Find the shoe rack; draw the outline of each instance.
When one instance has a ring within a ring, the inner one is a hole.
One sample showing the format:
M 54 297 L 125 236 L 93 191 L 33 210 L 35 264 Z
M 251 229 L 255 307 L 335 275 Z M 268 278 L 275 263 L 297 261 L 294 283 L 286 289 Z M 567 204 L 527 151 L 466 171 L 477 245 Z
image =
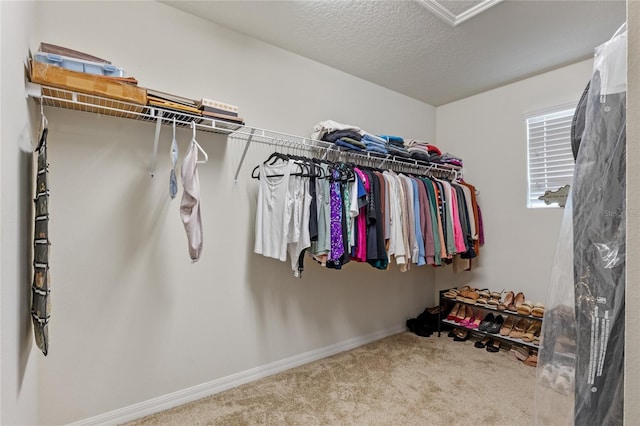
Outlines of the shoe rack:
M 511 337 L 501 335 L 498 333 L 490 333 L 470 327 L 464 326 L 454 321 L 442 317 L 442 314 L 448 312 L 450 309 L 443 309 L 448 304 L 454 304 L 459 303 L 471 307 L 476 310 L 481 310 L 483 313 L 483 318 L 490 312 L 497 316 L 498 315 L 505 317 L 509 316 L 526 319 L 530 321 L 537 321 L 541 323 L 543 318 L 520 314 L 518 312 L 507 310 L 500 310 L 487 306 L 483 306 L 443 296 L 449 289 L 439 291 L 439 300 L 441 308 L 438 313 L 438 337 L 441 337 L 441 325 L 446 324 L 458 328 L 468 329 L 470 331 L 484 336 L 488 336 L 513 344 L 538 349 L 539 346 L 530 342 L 526 342 L 520 339 L 515 339 Z

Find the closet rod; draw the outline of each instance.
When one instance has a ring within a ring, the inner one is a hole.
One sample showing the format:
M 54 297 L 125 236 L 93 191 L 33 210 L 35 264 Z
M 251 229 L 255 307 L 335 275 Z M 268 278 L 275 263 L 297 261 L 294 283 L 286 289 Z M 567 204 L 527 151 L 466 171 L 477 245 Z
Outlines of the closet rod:
M 236 171 L 236 181 L 243 163 L 246 151 L 251 143 L 257 143 L 274 146 L 278 148 L 308 152 L 319 158 L 325 159 L 329 156 L 335 156 L 342 158 L 346 157 L 351 162 L 378 168 L 385 166 L 390 169 L 399 169 L 407 172 L 445 175 L 454 179 L 462 178 L 462 169 L 456 166 L 430 163 L 410 158 L 405 158 L 386 154 L 379 154 L 366 151 L 361 152 L 340 150 L 333 143 L 306 138 L 260 129 L 251 129 L 246 126 L 230 134 L 229 138 L 246 140 L 245 150 Z

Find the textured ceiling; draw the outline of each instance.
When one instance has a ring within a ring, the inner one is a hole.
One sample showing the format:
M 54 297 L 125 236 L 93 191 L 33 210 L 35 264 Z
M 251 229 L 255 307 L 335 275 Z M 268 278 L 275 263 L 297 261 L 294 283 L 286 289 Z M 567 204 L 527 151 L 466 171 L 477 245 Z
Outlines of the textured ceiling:
M 444 104 L 546 71 L 591 57 L 594 47 L 609 39 L 625 19 L 625 1 L 504 1 L 455 27 L 444 22 L 417 1 L 357 1 L 325 0 L 321 1 L 163 1 L 171 6 L 330 66 L 379 85 L 436 106 Z M 459 12 L 475 2 L 465 1 L 460 6 L 450 0 L 439 2 L 449 6 L 453 12 Z

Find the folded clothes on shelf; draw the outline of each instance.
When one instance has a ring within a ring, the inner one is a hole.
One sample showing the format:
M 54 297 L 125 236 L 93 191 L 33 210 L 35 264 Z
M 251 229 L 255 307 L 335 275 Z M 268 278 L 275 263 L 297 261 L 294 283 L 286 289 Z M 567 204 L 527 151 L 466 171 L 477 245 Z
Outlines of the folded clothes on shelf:
M 409 151 L 411 158 L 418 160 L 427 162 L 431 162 L 432 155 L 429 154 L 429 153 L 411 148 L 407 151 Z
M 359 133 L 361 129 L 359 127 L 347 124 L 340 123 L 333 120 L 326 120 L 320 122 L 314 126 L 314 131 L 311 136 L 312 139 L 320 140 L 324 140 L 323 137 L 328 133 L 333 132 L 337 130 L 351 130 L 355 132 Z
M 386 145 L 386 140 L 380 137 L 365 131 L 360 132 L 363 134 L 363 139 L 364 139 L 371 142 L 375 142 L 379 143 L 383 145 Z
M 406 157 L 410 157 L 410 153 L 409 152 L 406 148 L 398 146 L 392 143 L 387 144 L 387 149 L 390 154 L 397 156 Z
M 405 147 L 410 148 L 422 149 L 426 151 L 430 154 L 442 155 L 440 149 L 436 146 L 428 143 L 428 142 L 411 139 L 411 140 L 405 142 Z
M 398 145 L 404 147 L 404 140 L 403 138 L 399 136 L 387 135 L 377 135 L 382 138 L 390 144 Z
M 335 142 L 335 145 L 345 149 L 347 150 L 360 151 L 364 150 L 360 147 L 352 144 L 342 139 L 340 139 Z
M 446 153 L 441 156 L 437 156 L 437 158 L 434 157 L 433 163 L 434 162 L 435 162 L 443 164 L 451 164 L 457 166 L 462 167 L 463 165 L 462 159 L 459 158 L 451 155 L 447 153 Z
M 367 145 L 366 150 L 370 152 L 374 152 L 376 153 L 388 155 L 389 153 L 389 151 L 384 146 L 380 147 L 381 146 L 370 144 L 372 145 Z
M 330 142 L 335 142 L 340 139 L 346 137 L 359 141 L 363 138 L 362 137 L 359 132 L 348 129 L 343 130 L 336 130 L 325 134 L 322 138 L 322 140 Z
M 362 149 L 366 149 L 366 144 L 359 139 L 355 139 L 350 137 L 344 137 L 340 138 L 341 141 L 346 142 L 350 144 L 358 147 Z

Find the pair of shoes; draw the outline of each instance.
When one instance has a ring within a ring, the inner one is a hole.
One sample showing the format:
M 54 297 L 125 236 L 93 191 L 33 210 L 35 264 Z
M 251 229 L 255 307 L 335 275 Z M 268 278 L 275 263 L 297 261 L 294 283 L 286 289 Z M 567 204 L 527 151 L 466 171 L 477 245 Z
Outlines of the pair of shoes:
M 534 304 L 532 309 L 531 311 L 531 315 L 538 318 L 543 318 L 544 316 L 545 309 L 544 305 L 540 303 L 535 303 L 537 304 Z
M 475 305 L 486 307 L 488 303 L 490 297 L 490 293 L 488 289 L 483 289 L 478 291 L 479 298 L 475 301 Z
M 511 304 L 507 306 L 507 310 L 517 312 L 519 307 L 524 303 L 525 303 L 525 298 L 524 293 L 521 292 L 517 293 L 513 300 Z
M 475 314 L 471 307 L 463 304 L 459 304 L 459 308 L 453 316 L 453 321 L 461 325 L 466 326 L 470 323 L 475 316 Z M 455 311 L 455 306 L 454 309 Z
M 532 351 L 528 358 L 526 358 L 523 362 L 524 364 L 529 366 L 536 367 L 537 365 L 538 360 L 538 356 L 537 351 Z
M 513 291 L 509 291 L 506 295 L 504 301 L 498 304 L 497 308 L 499 311 L 503 311 L 507 309 L 513 302 L 514 295 Z
M 495 309 L 500 305 L 501 301 L 501 293 L 503 292 L 497 293 L 499 292 L 491 292 L 489 296 L 490 297 L 488 301 L 487 302 L 487 307 Z
M 529 328 L 531 324 L 527 319 L 521 318 L 513 327 L 511 331 L 509 332 L 508 336 L 514 339 L 522 339 L 525 334 Z
M 468 329 L 458 328 L 454 333 L 453 341 L 464 341 L 468 340 L 471 334 L 471 333 Z
M 515 348 L 515 354 L 517 359 L 521 361 L 523 361 L 527 359 L 530 355 L 530 353 L 529 349 L 522 346 L 518 346 L 516 347 Z
M 502 326 L 505 319 L 500 315 L 494 316 L 493 313 L 488 313 L 485 317 L 483 321 L 479 324 L 478 330 L 493 334 L 498 333 Z
M 475 342 L 474 347 L 479 348 L 484 348 L 491 342 L 492 338 L 489 336 L 485 336 L 483 339 Z
M 531 343 L 533 343 L 537 336 L 539 341 L 539 335 L 540 337 L 541 327 L 541 322 L 537 321 L 532 321 L 526 331 L 522 337 L 522 340 L 526 342 Z
M 491 339 L 486 346 L 486 351 L 494 353 L 499 352 L 500 348 L 500 342 L 498 339 L 492 338 Z
M 469 285 L 465 285 L 459 290 L 456 296 L 456 300 L 461 301 L 465 301 L 466 296 L 468 292 L 473 291 L 471 290 L 475 291 L 475 289 L 472 289 Z
M 450 299 L 456 299 L 457 296 L 459 292 L 458 291 L 456 288 L 452 288 L 448 290 L 443 295 L 443 296 Z
M 509 336 L 515 325 L 515 321 L 513 316 L 508 316 L 502 327 L 499 332 L 500 335 L 505 336 Z
M 517 307 L 517 313 L 521 315 L 530 315 L 532 311 L 533 307 L 532 303 L 529 301 L 524 301 L 521 305 Z
M 452 309 L 447 316 L 446 319 L 450 321 L 455 321 L 461 309 L 465 310 L 464 309 L 464 305 L 460 303 L 456 303 Z

